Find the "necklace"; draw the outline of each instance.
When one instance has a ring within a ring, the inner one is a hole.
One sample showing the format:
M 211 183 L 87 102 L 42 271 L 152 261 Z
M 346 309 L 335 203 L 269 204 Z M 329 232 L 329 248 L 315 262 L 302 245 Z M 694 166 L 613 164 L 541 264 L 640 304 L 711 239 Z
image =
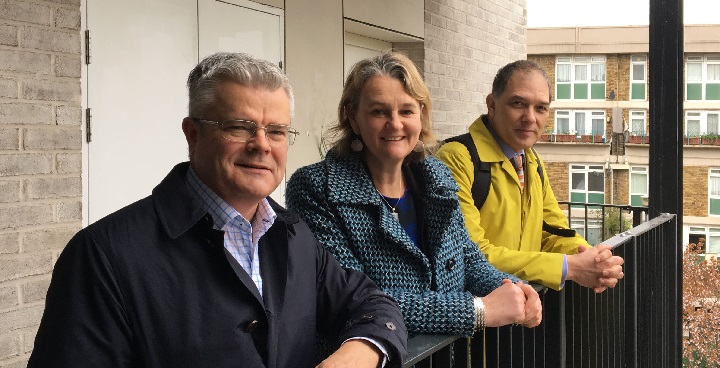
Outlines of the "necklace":
M 398 199 L 394 206 L 390 205 L 390 204 L 380 192 L 373 185 L 373 187 L 376 191 L 384 203 L 391 209 L 391 213 L 396 220 L 399 221 L 399 214 L 395 211 L 398 206 L 406 196 L 407 192 L 407 186 L 402 196 Z

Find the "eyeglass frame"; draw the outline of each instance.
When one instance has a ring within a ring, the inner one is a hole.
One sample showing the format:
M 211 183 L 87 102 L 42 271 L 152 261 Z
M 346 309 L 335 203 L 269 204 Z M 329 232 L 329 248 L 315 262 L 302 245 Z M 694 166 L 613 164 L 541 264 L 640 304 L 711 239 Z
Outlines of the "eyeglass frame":
M 197 122 L 216 125 L 220 128 L 222 137 L 229 141 L 240 143 L 244 143 L 256 136 L 258 128 L 265 131 L 265 136 L 269 143 L 278 143 L 267 138 L 267 131 L 268 127 L 287 127 L 287 139 L 286 143 L 288 146 L 293 145 L 296 138 L 300 132 L 286 124 L 269 124 L 264 127 L 258 127 L 255 121 L 243 119 L 230 119 L 219 122 L 219 121 L 191 117 L 191 119 Z M 224 123 L 237 122 L 250 123 L 254 127 L 250 136 L 247 140 L 238 140 L 234 137 L 230 138 L 225 135 Z

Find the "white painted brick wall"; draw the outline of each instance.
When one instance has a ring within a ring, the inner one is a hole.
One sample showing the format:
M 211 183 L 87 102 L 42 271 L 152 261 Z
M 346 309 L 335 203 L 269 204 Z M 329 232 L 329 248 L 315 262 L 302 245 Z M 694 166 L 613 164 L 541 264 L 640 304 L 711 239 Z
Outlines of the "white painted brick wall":
M 0 0 L 0 368 L 22 368 L 26 366 L 40 319 L 53 265 L 59 253 L 73 234 L 81 228 L 81 174 L 82 120 L 81 97 L 81 23 L 80 0 Z

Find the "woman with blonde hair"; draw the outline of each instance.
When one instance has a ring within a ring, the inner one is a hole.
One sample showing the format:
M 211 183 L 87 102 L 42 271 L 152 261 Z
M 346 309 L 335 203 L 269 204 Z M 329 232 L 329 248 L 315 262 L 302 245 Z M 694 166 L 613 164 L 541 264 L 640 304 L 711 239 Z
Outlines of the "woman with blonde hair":
M 403 313 L 409 332 L 468 335 L 487 327 L 495 327 L 513 323 L 534 327 L 541 322 L 541 307 L 538 295 L 533 288 L 492 267 L 468 236 L 456 194 L 458 188 L 449 171 L 438 159 L 427 155 L 427 149 L 436 143 L 430 124 L 431 101 L 428 90 L 414 64 L 404 55 L 392 52 L 358 62 L 348 75 L 338 109 L 338 124 L 330 129 L 337 138 L 323 161 L 298 169 L 288 182 L 286 198 L 288 208 L 295 211 L 308 223 L 320 243 L 332 252 L 343 266 L 364 272 L 381 288 L 396 299 Z

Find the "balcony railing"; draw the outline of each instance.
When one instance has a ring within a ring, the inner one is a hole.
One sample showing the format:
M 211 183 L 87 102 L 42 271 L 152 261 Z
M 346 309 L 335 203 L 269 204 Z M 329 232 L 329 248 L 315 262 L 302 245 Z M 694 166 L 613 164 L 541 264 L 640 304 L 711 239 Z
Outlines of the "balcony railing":
M 565 142 L 588 143 L 606 143 L 605 131 L 596 131 L 588 130 L 586 131 L 558 132 L 548 131 L 544 132 L 538 140 L 542 142 Z
M 616 367 L 681 367 L 681 285 L 680 253 L 676 239 L 676 215 L 665 214 L 627 230 L 602 242 L 613 246 L 613 252 L 625 258 L 625 277 L 616 287 L 599 294 L 570 282 L 559 292 L 542 288 L 540 292 L 543 304 L 543 323 L 534 329 L 509 326 L 485 330 L 485 343 L 477 336 L 471 340 L 449 336 L 414 336 L 409 340 L 410 358 L 404 367 L 479 367 L 484 353 L 487 367 L 551 367 L 555 368 Z

